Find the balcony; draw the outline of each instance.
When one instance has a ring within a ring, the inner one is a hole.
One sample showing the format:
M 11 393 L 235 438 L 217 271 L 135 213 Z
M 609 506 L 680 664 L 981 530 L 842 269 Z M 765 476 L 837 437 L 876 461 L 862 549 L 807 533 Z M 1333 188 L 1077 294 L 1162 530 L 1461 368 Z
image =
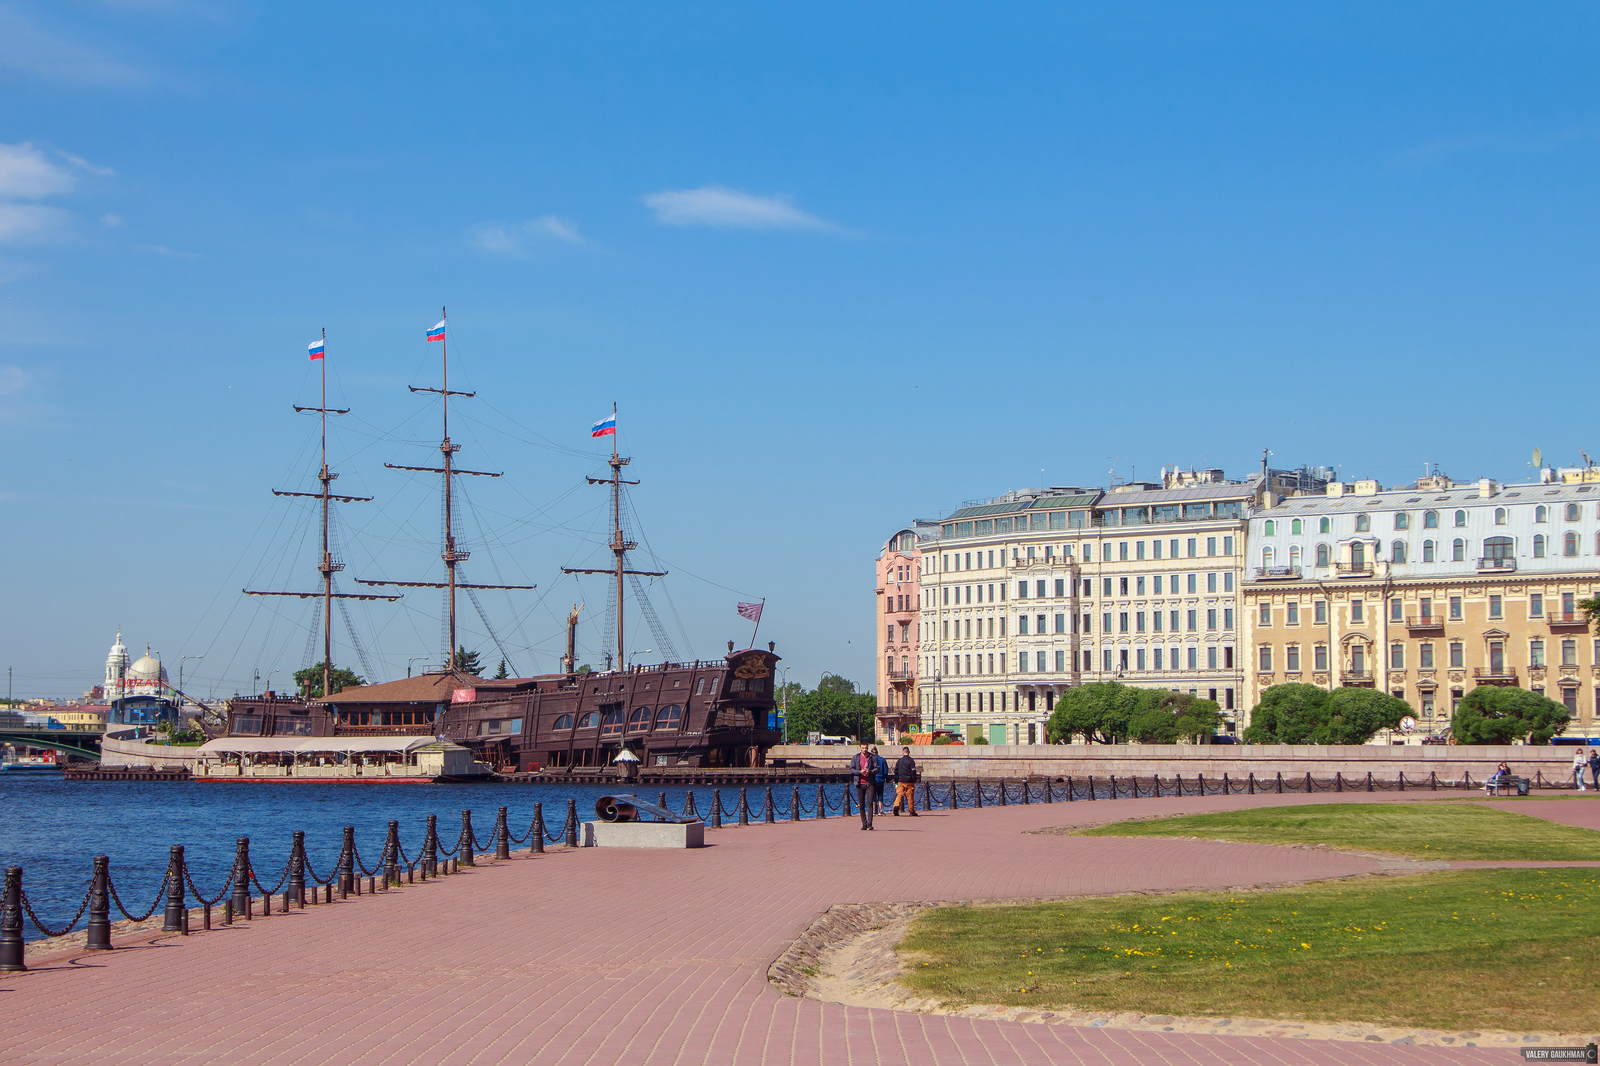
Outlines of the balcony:
M 887 679 L 893 684 L 904 684 L 916 681 L 916 672 L 903 670 L 891 670 L 887 672 Z
M 1477 569 L 1479 573 L 1494 572 L 1514 572 L 1517 568 L 1515 558 L 1478 558 L 1477 563 Z
M 1588 617 L 1586 613 L 1581 611 L 1570 612 L 1552 611 L 1547 610 L 1544 618 L 1552 630 L 1568 629 L 1579 630 L 1586 630 L 1588 626 Z
M 1445 626 L 1445 617 L 1441 614 L 1427 614 L 1418 616 L 1407 616 L 1405 623 L 1407 629 L 1413 633 L 1442 633 Z
M 1029 559 L 1025 558 L 1013 558 L 1007 564 L 1010 569 L 1019 570 L 1041 567 L 1063 567 L 1076 568 L 1078 564 L 1074 556 L 1053 556 L 1049 557 Z
M 913 614 L 918 613 L 921 609 L 914 595 L 908 602 L 908 606 L 904 607 L 900 607 L 892 606 L 893 601 L 888 601 L 888 605 L 886 605 L 886 614 Z
M 1369 670 L 1355 670 L 1347 669 L 1340 672 L 1340 679 L 1342 684 L 1352 686 L 1372 685 L 1374 681 L 1374 673 Z
M 1481 684 L 1489 684 L 1513 686 L 1517 685 L 1517 673 L 1514 668 L 1506 667 L 1478 667 L 1473 670 L 1474 679 Z
M 1277 567 L 1261 567 L 1255 569 L 1255 580 L 1261 581 L 1272 580 L 1299 580 L 1302 576 L 1301 566 L 1279 566 Z
M 1373 563 L 1369 561 L 1359 562 L 1339 562 L 1335 564 L 1335 572 L 1337 577 L 1370 577 L 1374 571 Z

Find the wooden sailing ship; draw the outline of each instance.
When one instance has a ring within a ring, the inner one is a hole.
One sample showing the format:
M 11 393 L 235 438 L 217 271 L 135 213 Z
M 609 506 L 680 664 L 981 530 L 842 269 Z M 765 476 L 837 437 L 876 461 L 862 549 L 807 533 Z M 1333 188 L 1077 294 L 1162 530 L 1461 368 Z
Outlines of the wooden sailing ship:
M 632 460 L 619 454 L 614 433 L 609 478 L 587 478 L 610 489 L 612 566 L 604 569 L 562 568 L 568 574 L 608 574 L 615 584 L 615 666 L 599 672 L 578 668 L 575 653 L 578 609 L 567 617 L 567 650 L 558 673 L 488 681 L 458 669 L 455 600 L 457 589 L 530 589 L 534 586 L 474 585 L 458 580 L 457 565 L 469 556 L 455 544 L 453 477 L 501 475 L 457 468 L 448 426 L 448 400 L 474 394 L 449 390 L 447 349 L 441 388 L 411 390 L 439 394 L 445 417 L 441 467 L 385 466 L 442 474 L 446 521 L 441 559 L 446 568 L 442 582 L 361 580 L 367 586 L 446 589 L 449 667 L 414 677 L 328 693 L 327 676 L 319 699 L 273 693 L 232 701 L 228 732 L 233 736 L 297 738 L 334 737 L 434 737 L 470 748 L 480 762 L 503 772 L 567 772 L 608 767 L 626 746 L 645 767 L 741 768 L 765 765 L 765 751 L 781 742 L 774 699 L 775 645 L 737 650 L 731 640 L 725 658 L 630 667 L 626 653 L 624 579 L 664 576 L 662 572 L 629 569 L 627 554 L 637 546 L 624 532 L 622 497 L 622 470 Z M 339 567 L 327 550 L 327 504 L 353 498 L 330 496 L 325 444 L 321 494 L 324 512 L 324 619 L 331 622 L 332 574 Z M 331 663 L 332 645 L 325 632 L 325 663 Z

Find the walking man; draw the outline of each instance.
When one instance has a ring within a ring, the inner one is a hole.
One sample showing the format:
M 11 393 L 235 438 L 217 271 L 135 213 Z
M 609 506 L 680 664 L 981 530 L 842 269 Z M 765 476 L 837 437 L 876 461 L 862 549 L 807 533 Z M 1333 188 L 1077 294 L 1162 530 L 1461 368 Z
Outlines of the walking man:
M 871 754 L 868 744 L 862 743 L 859 751 L 850 761 L 848 768 L 857 793 L 863 830 L 872 830 L 876 790 L 873 780 L 877 772 L 877 759 Z
M 918 816 L 915 807 L 915 787 L 917 772 L 916 765 L 909 751 L 909 747 L 905 747 L 894 767 L 896 791 L 891 814 L 898 816 L 902 803 L 912 817 Z

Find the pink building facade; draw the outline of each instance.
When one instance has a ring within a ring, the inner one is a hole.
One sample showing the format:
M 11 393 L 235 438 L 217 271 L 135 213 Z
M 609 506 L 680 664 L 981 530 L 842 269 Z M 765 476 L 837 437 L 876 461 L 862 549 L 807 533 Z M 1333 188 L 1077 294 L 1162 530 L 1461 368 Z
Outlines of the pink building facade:
M 928 535 L 911 528 L 902 528 L 885 542 L 876 563 L 877 631 L 877 731 L 880 739 L 890 743 L 896 742 L 903 733 L 914 731 L 920 726 L 920 702 L 917 688 L 919 587 L 918 574 L 921 551 L 918 538 Z

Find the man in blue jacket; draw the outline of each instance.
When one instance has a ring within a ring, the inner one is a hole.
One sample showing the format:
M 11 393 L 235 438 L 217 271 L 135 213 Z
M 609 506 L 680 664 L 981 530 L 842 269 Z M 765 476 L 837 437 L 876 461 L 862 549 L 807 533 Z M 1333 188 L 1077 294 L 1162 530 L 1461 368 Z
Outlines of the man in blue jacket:
M 886 761 L 879 752 L 875 745 L 870 751 L 875 762 L 874 783 L 874 797 L 875 813 L 879 814 L 884 813 L 882 809 L 886 785 L 889 775 L 889 767 Z

